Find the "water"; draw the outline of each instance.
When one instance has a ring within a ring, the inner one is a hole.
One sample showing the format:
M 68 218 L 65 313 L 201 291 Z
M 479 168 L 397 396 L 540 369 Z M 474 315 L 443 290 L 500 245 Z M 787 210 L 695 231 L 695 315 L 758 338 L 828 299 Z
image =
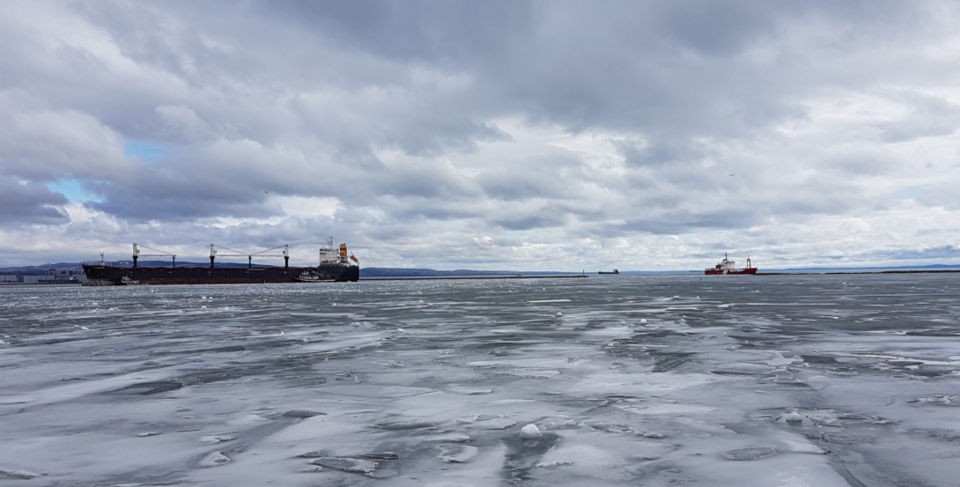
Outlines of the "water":
M 6 287 L 0 289 L 0 473 L 3 485 L 177 485 L 488 486 L 671 485 L 805 486 L 956 485 L 960 443 L 960 274 L 839 276 L 615 276 L 578 279 L 360 282 L 340 284 L 132 287 L 128 288 Z

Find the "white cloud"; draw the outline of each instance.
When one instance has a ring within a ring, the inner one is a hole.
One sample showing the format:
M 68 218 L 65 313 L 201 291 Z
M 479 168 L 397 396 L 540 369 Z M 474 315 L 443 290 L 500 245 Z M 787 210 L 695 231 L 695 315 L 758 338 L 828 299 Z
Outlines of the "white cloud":
M 318 197 L 309 197 L 287 196 L 278 198 L 280 205 L 288 216 L 307 217 L 334 217 L 342 205 L 336 198 L 328 197 L 324 198 Z

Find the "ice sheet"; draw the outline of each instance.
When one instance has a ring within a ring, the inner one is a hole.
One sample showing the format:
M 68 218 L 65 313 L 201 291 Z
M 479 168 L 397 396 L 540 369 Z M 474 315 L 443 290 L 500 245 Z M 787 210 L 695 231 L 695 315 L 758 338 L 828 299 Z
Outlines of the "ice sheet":
M 838 276 L 620 276 L 585 279 L 425 281 L 318 284 L 101 288 L 53 287 L 3 287 L 0 292 L 0 478 L 4 485 L 362 485 L 435 486 L 717 485 L 762 486 L 956 485 L 956 459 L 960 457 L 960 276 L 953 274 Z

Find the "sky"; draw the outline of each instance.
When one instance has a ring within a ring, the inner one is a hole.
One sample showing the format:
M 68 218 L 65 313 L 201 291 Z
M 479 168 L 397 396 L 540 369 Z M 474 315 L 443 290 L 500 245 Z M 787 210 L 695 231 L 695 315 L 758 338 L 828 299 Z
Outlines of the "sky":
M 179 260 L 204 261 L 211 243 L 249 253 L 289 243 L 294 264 L 310 265 L 329 236 L 348 245 L 363 266 L 536 270 L 657 270 L 709 268 L 725 255 L 764 267 L 960 264 L 960 4 L 948 1 L 808 1 L 736 0 L 608 1 L 214 1 L 29 1 L 6 3 L 0 24 L 0 267 L 55 262 L 129 259 L 132 242 L 177 254 Z

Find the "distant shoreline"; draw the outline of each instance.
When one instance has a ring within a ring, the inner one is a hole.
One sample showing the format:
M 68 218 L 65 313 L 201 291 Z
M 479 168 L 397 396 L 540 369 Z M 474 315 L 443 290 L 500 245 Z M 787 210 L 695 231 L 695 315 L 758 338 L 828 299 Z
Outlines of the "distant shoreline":
M 61 282 L 47 281 L 42 282 L 0 282 L 0 286 L 71 286 L 80 285 L 83 283 L 80 281 L 65 281 Z
M 917 270 L 895 270 L 873 271 L 826 271 L 814 272 L 810 271 L 802 272 L 758 272 L 754 275 L 770 276 L 777 275 L 851 275 L 874 274 L 907 274 L 930 273 L 960 273 L 960 269 L 929 269 L 927 270 L 919 269 Z
M 490 279 L 537 279 L 566 278 L 586 278 L 591 276 L 587 274 L 567 274 L 563 275 L 514 275 L 492 276 L 417 276 L 405 277 L 401 276 L 391 277 L 360 277 L 360 281 L 367 281 L 414 280 L 461 280 Z

